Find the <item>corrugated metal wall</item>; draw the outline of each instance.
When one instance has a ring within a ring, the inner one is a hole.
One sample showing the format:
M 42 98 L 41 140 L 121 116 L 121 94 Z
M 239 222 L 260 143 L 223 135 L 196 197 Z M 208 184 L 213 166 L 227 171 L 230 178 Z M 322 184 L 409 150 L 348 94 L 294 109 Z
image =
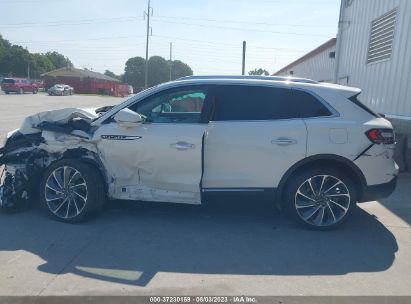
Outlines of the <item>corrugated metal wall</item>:
M 319 81 L 332 82 L 334 78 L 335 64 L 335 58 L 330 58 L 329 53 L 331 52 L 335 52 L 335 46 L 330 48 L 301 63 L 291 67 L 278 76 L 290 76 L 290 71 L 294 71 L 292 76 L 297 77 L 307 78 Z
M 344 9 L 341 40 L 340 65 L 338 76 L 339 82 L 345 85 L 348 80 L 348 85 L 358 87 L 363 90 L 361 100 L 375 110 L 381 113 L 411 117 L 411 0 L 354 0 L 350 1 L 342 0 Z M 372 21 L 395 8 L 398 8 L 394 37 L 392 54 L 390 59 L 384 61 L 367 64 L 367 55 Z

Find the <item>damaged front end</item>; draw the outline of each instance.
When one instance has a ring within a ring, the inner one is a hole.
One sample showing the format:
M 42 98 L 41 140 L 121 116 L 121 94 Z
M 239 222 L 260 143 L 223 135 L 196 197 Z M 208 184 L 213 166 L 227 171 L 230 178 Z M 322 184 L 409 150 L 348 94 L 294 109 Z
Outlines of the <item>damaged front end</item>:
M 41 168 L 45 166 L 47 161 L 48 156 L 46 152 L 38 148 L 41 143 L 44 142 L 40 134 L 24 135 L 17 131 L 7 139 L 6 145 L 1 149 L 0 164 L 4 166 L 2 173 L 0 191 L 0 208 L 10 210 L 18 210 L 28 206 L 28 202 L 29 196 L 36 192 L 35 185 L 32 181 L 39 180 L 40 176 Z
M 84 110 L 74 109 L 64 109 L 53 111 L 43 112 L 26 118 L 19 130 L 9 133 L 4 147 L 0 149 L 0 167 L 3 166 L 0 181 L 0 208 L 4 210 L 18 211 L 27 208 L 38 191 L 43 172 L 54 161 L 70 156 L 95 158 L 95 145 L 90 141 L 92 132 L 90 124 L 99 115 Z

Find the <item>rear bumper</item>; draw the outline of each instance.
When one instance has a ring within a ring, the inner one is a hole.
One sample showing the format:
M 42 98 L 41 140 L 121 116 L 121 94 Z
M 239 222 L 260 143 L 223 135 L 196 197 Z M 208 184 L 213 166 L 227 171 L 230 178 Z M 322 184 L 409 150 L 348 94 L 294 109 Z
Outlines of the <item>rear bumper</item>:
M 393 193 L 396 187 L 397 183 L 397 176 L 395 176 L 392 180 L 386 183 L 369 186 L 367 186 L 364 190 L 362 198 L 359 202 L 364 202 L 373 201 L 388 197 L 389 196 Z

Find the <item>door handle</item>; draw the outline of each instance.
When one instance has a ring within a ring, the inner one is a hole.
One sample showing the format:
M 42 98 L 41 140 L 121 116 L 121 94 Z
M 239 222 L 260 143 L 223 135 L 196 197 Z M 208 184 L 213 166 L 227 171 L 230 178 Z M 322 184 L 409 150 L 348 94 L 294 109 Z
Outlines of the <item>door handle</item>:
M 298 143 L 296 142 L 298 141 L 292 138 L 284 137 L 280 137 L 275 139 L 274 138 L 271 142 L 272 144 L 276 144 L 280 146 L 286 146 L 294 144 Z
M 186 150 L 195 148 L 195 145 L 190 143 L 179 141 L 179 142 L 172 144 L 171 147 L 176 149 L 179 150 Z

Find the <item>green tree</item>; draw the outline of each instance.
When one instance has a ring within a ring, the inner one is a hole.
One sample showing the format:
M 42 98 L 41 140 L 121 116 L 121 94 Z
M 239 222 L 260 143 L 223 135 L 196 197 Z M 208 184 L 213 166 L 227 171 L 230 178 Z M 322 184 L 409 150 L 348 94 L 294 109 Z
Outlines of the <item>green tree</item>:
M 133 86 L 135 89 L 144 87 L 145 78 L 145 59 L 141 57 L 134 57 L 129 59 L 128 59 L 125 65 L 124 81 L 129 84 Z
M 114 78 L 118 80 L 122 80 L 122 75 L 118 75 L 113 72 L 109 70 L 105 70 L 104 75 Z
M 66 67 L 73 67 L 73 65 L 71 61 L 68 58 L 61 54 L 55 51 L 51 52 L 47 52 L 45 55 L 53 64 L 55 68 L 56 69 Z
M 193 75 L 193 71 L 192 70 L 188 65 L 183 62 L 179 60 L 176 60 L 172 61 L 172 80 L 174 80 L 185 76 L 189 76 Z M 170 65 L 170 60 L 169 63 Z
M 31 78 L 39 78 L 42 74 L 51 70 L 68 66 L 72 66 L 71 61 L 63 55 L 56 52 L 49 52 L 45 54 L 36 53 L 32 54 L 26 49 L 17 45 L 13 45 L 8 41 L 4 39 L 0 36 L 0 75 L 6 76 L 25 77 L 27 76 L 27 69 L 30 65 L 30 74 Z
M 248 72 L 248 75 L 255 75 L 259 76 L 261 75 L 265 76 L 269 76 L 269 72 L 267 70 L 260 68 L 259 69 L 255 69 L 251 71 Z
M 3 59 L 6 54 L 11 47 L 10 43 L 7 40 L 3 39 L 1 35 L 0 36 L 0 61 L 1 63 Z
M 55 67 L 52 62 L 48 57 L 43 54 L 36 53 L 31 55 L 30 64 L 30 70 L 31 78 L 40 78 L 42 74 L 52 70 L 56 68 Z
M 128 59 L 125 65 L 125 72 L 122 78 L 122 80 L 133 86 L 136 89 L 145 87 L 145 59 L 141 57 L 134 57 L 129 59 Z M 160 56 L 151 56 L 148 62 L 148 67 L 149 71 L 148 76 L 148 85 L 153 86 L 170 80 L 170 62 Z M 192 69 L 186 64 L 179 60 L 174 60 L 172 68 L 172 80 L 185 76 L 192 75 L 193 73 Z
M 168 63 L 163 57 L 159 56 L 151 56 L 148 62 L 148 67 L 149 71 L 148 76 L 148 84 L 150 87 L 161 83 L 167 82 L 169 79 L 169 65 Z
M 28 65 L 31 60 L 31 56 L 29 52 L 25 49 L 20 46 L 12 45 L 4 54 L 2 59 L 0 63 L 0 74 L 6 76 L 10 76 L 25 77 L 27 74 L 27 69 Z

